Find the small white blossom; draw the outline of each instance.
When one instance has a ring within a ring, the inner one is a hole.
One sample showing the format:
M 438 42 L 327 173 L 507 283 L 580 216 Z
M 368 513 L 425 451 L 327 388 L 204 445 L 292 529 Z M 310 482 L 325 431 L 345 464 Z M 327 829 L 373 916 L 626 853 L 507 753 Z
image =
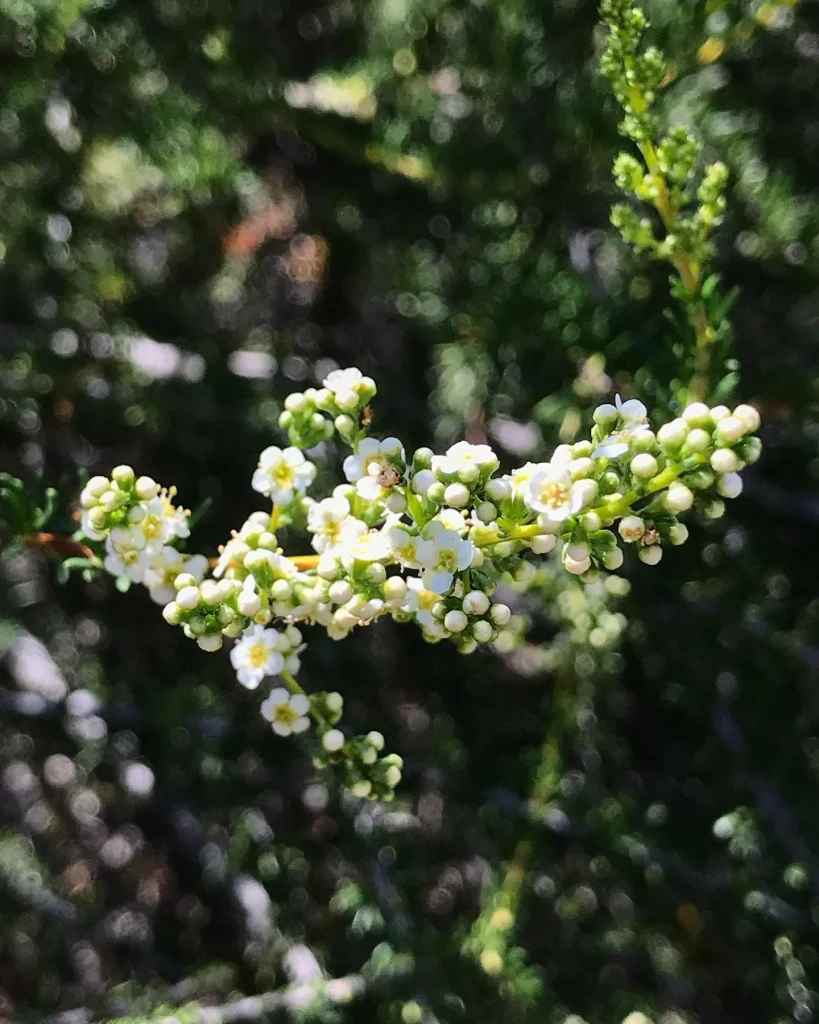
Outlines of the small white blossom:
M 261 714 L 272 723 L 272 729 L 277 735 L 286 736 L 303 732 L 309 728 L 310 722 L 308 715 L 310 704 L 307 696 L 299 693 L 290 694 L 288 690 L 282 687 L 277 687 L 272 690 L 261 706 Z
M 372 385 L 369 378 L 364 377 L 358 368 L 350 367 L 350 368 L 333 371 L 323 380 L 323 386 L 333 394 L 336 403 L 340 409 L 354 409 L 359 403 L 362 386 Z
M 276 630 L 256 625 L 249 628 L 233 648 L 230 655 L 232 664 L 237 673 L 238 681 L 248 689 L 256 689 L 264 677 L 278 674 L 284 666 L 284 658 L 277 648 L 279 635 Z
M 350 516 L 350 503 L 345 497 L 337 496 L 312 504 L 308 511 L 307 520 L 307 528 L 313 535 L 312 546 L 320 554 L 351 541 L 367 531 L 366 524 Z
M 276 504 L 285 505 L 291 502 L 297 494 L 303 494 L 313 481 L 316 471 L 315 465 L 306 460 L 300 449 L 291 446 L 283 449 L 271 445 L 261 453 L 257 467 L 252 479 L 253 489 L 269 497 Z
M 415 569 L 421 568 L 418 551 L 419 546 L 422 542 L 422 537 L 412 534 L 400 527 L 392 527 L 387 532 L 387 538 L 391 552 L 398 561 L 405 567 Z
M 349 570 L 355 561 L 368 562 L 375 562 L 388 559 L 391 553 L 387 535 L 381 531 L 370 531 L 355 538 L 350 542 L 338 549 L 342 565 Z
M 432 456 L 431 467 L 434 474 L 446 477 L 455 476 L 466 484 L 477 480 L 484 467 L 490 466 L 494 469 L 500 464 L 497 456 L 489 445 L 474 445 L 465 441 L 461 441 L 450 447 L 444 456 Z
M 471 541 L 461 538 L 456 531 L 447 529 L 440 521 L 432 521 L 426 529 L 423 542 L 418 546 L 418 556 L 423 568 L 423 580 L 426 587 L 439 594 L 446 594 L 452 587 L 455 573 L 469 568 L 472 560 L 473 546 Z
M 380 500 L 400 481 L 400 475 L 391 463 L 390 459 L 405 460 L 405 452 L 399 441 L 394 438 L 388 438 L 383 441 L 372 438 L 365 438 L 359 444 L 357 452 L 344 459 L 343 468 L 347 480 L 356 486 L 357 493 L 363 498 L 370 501 Z
M 432 609 L 440 600 L 440 595 L 434 591 L 425 587 L 423 581 L 416 577 L 412 577 L 407 580 L 407 599 L 405 610 L 413 614 L 417 622 L 423 627 L 429 629 L 434 629 L 438 624 L 433 615 Z
M 202 580 L 208 566 L 207 558 L 202 555 L 187 555 L 166 544 L 150 556 L 150 561 L 145 571 L 143 582 L 149 589 L 151 599 L 159 604 L 166 605 L 174 599 L 176 592 L 173 581 L 183 571 L 192 575 L 197 583 Z
M 615 398 L 615 406 L 602 406 L 598 412 L 603 411 L 607 414 L 612 409 L 620 421 L 620 427 L 603 440 L 593 453 L 594 458 L 602 457 L 614 459 L 626 453 L 633 442 L 652 434 L 647 424 L 647 410 L 643 403 L 634 399 L 622 402 L 618 394 Z
M 570 516 L 579 513 L 586 502 L 586 489 L 580 485 L 590 481 L 573 482 L 566 468 L 543 464 L 538 466 L 528 481 L 523 492 L 524 500 L 530 508 L 542 514 L 545 519 L 553 523 L 561 523 Z

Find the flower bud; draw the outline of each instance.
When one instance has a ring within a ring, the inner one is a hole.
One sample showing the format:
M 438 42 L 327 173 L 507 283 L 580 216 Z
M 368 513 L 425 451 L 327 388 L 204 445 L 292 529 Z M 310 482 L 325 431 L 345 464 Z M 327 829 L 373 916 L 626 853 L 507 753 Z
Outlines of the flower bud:
M 477 518 L 482 522 L 486 524 L 496 520 L 498 513 L 498 509 L 496 505 L 488 500 L 479 505 L 476 511 Z
M 401 771 L 396 765 L 392 765 L 385 771 L 384 781 L 390 788 L 394 789 L 400 783 L 402 775 Z
M 192 587 L 196 585 L 195 577 L 189 573 L 184 572 L 177 575 L 174 581 L 174 588 L 179 591 L 187 587 Z
M 580 480 L 585 478 L 594 472 L 595 466 L 593 460 L 587 457 L 583 457 L 571 461 L 567 467 L 572 480 Z
M 88 517 L 89 523 L 91 527 L 98 530 L 104 528 L 108 514 L 104 508 L 98 506 L 89 510 Z
M 248 617 L 253 617 L 261 610 L 261 599 L 256 592 L 248 589 L 243 589 L 240 593 L 237 599 L 237 607 L 240 613 Z
M 512 495 L 512 485 L 510 480 L 505 477 L 492 478 L 487 482 L 485 490 L 487 498 L 496 503 L 508 500 Z
M 530 562 L 522 561 L 514 573 L 514 578 L 517 582 L 526 583 L 530 581 L 535 576 L 535 568 Z
M 100 497 L 105 491 L 109 489 L 109 481 L 106 477 L 97 475 L 88 480 L 83 490 L 93 497 Z
M 176 625 L 180 622 L 181 616 L 181 608 L 176 602 L 172 601 L 163 608 L 162 614 L 165 621 L 172 625 Z
M 386 570 L 385 566 L 379 563 L 372 563 L 367 568 L 365 574 L 369 581 L 375 584 L 383 583 L 386 579 Z
M 470 615 L 484 615 L 488 610 L 490 606 L 490 602 L 488 597 L 484 592 L 477 590 L 469 592 L 464 598 L 462 604 L 463 611 Z
M 223 641 L 221 634 L 207 633 L 197 638 L 197 644 L 203 651 L 212 652 L 218 651 L 222 647 Z
M 556 547 L 556 537 L 553 535 L 539 535 L 531 539 L 529 546 L 534 554 L 543 555 L 550 553 Z
M 725 503 L 717 499 L 716 498 L 705 510 L 705 514 L 707 518 L 714 520 L 720 519 L 725 513 Z
M 133 482 L 135 475 L 133 468 L 127 465 L 119 465 L 111 471 L 111 479 L 121 486 L 127 487 Z
M 496 603 L 491 606 L 490 613 L 490 618 L 497 627 L 502 627 L 508 624 L 511 618 L 511 610 L 508 605 L 501 603 Z
M 136 493 L 141 500 L 150 500 L 158 495 L 160 488 L 158 484 L 151 478 L 147 476 L 142 476 L 137 479 L 135 487 Z
M 406 510 L 408 505 L 405 495 L 399 491 L 393 489 L 385 500 L 385 505 L 388 510 L 393 513 L 399 515 L 403 514 Z
M 714 423 L 718 423 L 727 416 L 730 415 L 730 409 L 726 406 L 720 405 L 711 408 L 710 412 L 711 418 Z
M 463 631 L 468 626 L 468 619 L 464 612 L 456 609 L 448 612 L 444 618 L 444 627 L 451 632 L 456 633 Z
M 736 473 L 732 472 L 719 477 L 717 481 L 717 489 L 718 493 L 727 498 L 732 499 L 737 497 L 741 494 L 743 487 L 742 478 Z
M 326 705 L 329 710 L 334 713 L 340 713 L 343 708 L 343 699 L 340 693 L 334 691 L 327 693 L 325 700 Z
M 349 582 L 345 580 L 340 580 L 331 584 L 328 593 L 331 601 L 337 604 L 346 604 L 352 597 L 354 593 L 353 588 Z
M 343 748 L 345 741 L 344 734 L 338 729 L 329 729 L 322 737 L 322 745 L 327 752 L 334 753 L 339 751 Z
M 427 496 L 430 488 L 438 483 L 437 479 L 432 471 L 426 468 L 418 471 L 412 478 L 412 490 L 417 494 L 423 497 Z
M 729 443 L 738 441 L 746 432 L 743 422 L 738 418 L 734 416 L 728 416 L 721 420 L 717 427 L 717 433 L 720 438 Z
M 622 539 L 628 543 L 633 543 L 638 541 L 644 536 L 646 528 L 645 523 L 642 519 L 636 516 L 631 515 L 623 518 L 620 522 L 618 527 L 618 531 Z
M 222 595 L 217 583 L 212 580 L 206 580 L 200 585 L 199 589 L 202 599 L 206 605 L 213 607 L 221 603 L 222 599 Z
M 712 453 L 710 460 L 711 467 L 718 473 L 727 473 L 737 471 L 740 467 L 740 461 L 733 450 L 726 448 L 721 448 Z
M 605 553 L 602 559 L 602 563 L 607 570 L 615 571 L 622 566 L 624 559 L 624 555 L 623 551 L 620 547 L 616 546 Z
M 494 631 L 490 622 L 484 619 L 481 619 L 474 623 L 471 630 L 472 634 L 477 642 L 483 644 L 488 643 L 492 638 Z
M 188 610 L 192 610 L 198 607 L 200 599 L 200 592 L 198 587 L 194 586 L 185 586 L 177 594 L 176 602 L 181 609 Z
M 639 550 L 638 555 L 641 561 L 648 565 L 652 566 L 657 564 L 661 561 L 663 554 L 662 548 L 658 545 L 651 545 L 653 546 L 644 547 Z
M 582 516 L 581 521 L 583 528 L 588 534 L 597 532 L 602 528 L 602 522 L 600 516 L 594 512 L 589 512 Z
M 760 417 L 758 411 L 753 407 L 747 404 L 743 404 L 734 409 L 733 416 L 743 424 L 744 431 L 749 434 L 756 433 L 760 426 Z
M 385 580 L 384 585 L 384 598 L 389 604 L 401 603 L 405 600 L 407 591 L 407 585 L 404 579 L 400 576 L 392 576 Z
M 568 572 L 574 575 L 582 575 L 590 569 L 591 565 L 591 561 L 588 557 L 578 560 L 571 558 L 568 554 L 564 554 L 563 562 L 564 566 Z
M 711 446 L 712 442 L 711 435 L 705 430 L 701 428 L 695 428 L 690 431 L 687 440 L 687 445 L 690 451 L 698 453 L 704 452 Z
M 110 512 L 119 508 L 127 502 L 127 497 L 124 492 L 117 490 L 106 490 L 100 497 L 99 501 L 103 508 Z
M 470 568 L 481 568 L 484 564 L 485 560 L 485 556 L 482 550 L 477 546 L 473 548 L 472 556 L 470 564 Z
M 590 556 L 590 548 L 588 544 L 584 542 L 568 544 L 565 548 L 566 556 L 576 561 L 582 561 Z
M 691 508 L 693 504 L 694 496 L 691 490 L 685 485 L 679 482 L 673 482 L 666 493 L 665 500 L 666 505 L 671 512 L 676 513 L 684 512 Z
M 669 533 L 670 541 L 672 545 L 679 546 L 687 541 L 689 534 L 688 527 L 682 523 L 676 523 L 670 528 Z
M 682 445 L 686 440 L 688 433 L 688 425 L 685 420 L 680 417 L 662 426 L 657 433 L 657 439 L 662 446 L 668 448 L 676 448 Z
M 452 483 L 445 488 L 443 496 L 444 502 L 449 506 L 456 508 L 461 508 L 467 505 L 470 499 L 470 493 L 469 488 L 462 483 Z
M 744 438 L 738 449 L 744 462 L 748 464 L 752 464 L 759 460 L 762 449 L 762 444 L 758 437 L 753 436 Z
M 613 424 L 619 417 L 618 409 L 613 405 L 609 404 L 604 404 L 597 407 L 593 413 L 593 419 L 595 423 L 601 426 L 606 427 Z
M 641 479 L 648 479 L 656 475 L 658 471 L 658 464 L 656 458 L 652 455 L 648 453 L 642 453 L 635 456 L 630 463 L 630 468 L 633 475 Z
M 306 411 L 310 404 L 308 398 L 302 393 L 291 393 L 286 398 L 284 402 L 285 409 L 292 413 L 297 414 Z
M 352 410 L 358 407 L 360 400 L 358 394 L 350 389 L 335 392 L 335 402 L 339 409 L 346 411 Z
M 292 583 L 285 579 L 280 579 L 273 582 L 270 588 L 271 596 L 277 601 L 287 601 L 292 597 L 293 591 Z
M 689 405 L 683 410 L 682 417 L 689 426 L 706 426 L 710 421 L 710 409 L 704 403 L 696 402 Z
M 346 414 L 339 414 L 334 421 L 334 426 L 336 430 L 343 438 L 349 436 L 355 430 L 355 422 L 352 417 Z

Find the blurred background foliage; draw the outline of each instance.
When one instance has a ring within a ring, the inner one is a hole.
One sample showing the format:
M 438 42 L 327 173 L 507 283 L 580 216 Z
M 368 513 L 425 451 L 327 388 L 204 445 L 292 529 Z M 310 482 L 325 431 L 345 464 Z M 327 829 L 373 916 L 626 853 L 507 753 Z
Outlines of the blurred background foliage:
M 694 526 L 689 544 L 592 592 L 547 570 L 516 595 L 514 627 L 491 652 L 466 658 L 387 622 L 340 645 L 311 635 L 303 676 L 308 689 L 339 688 L 355 729 L 381 728 L 407 765 L 397 803 L 381 808 L 342 797 L 298 745 L 275 739 L 221 656 L 206 656 L 166 626 L 144 591 L 117 594 L 111 579 L 57 585 L 55 563 L 40 551 L 7 552 L 0 575 L 0 1019 L 76 1023 L 113 1016 L 177 1020 L 458 1021 L 618 1022 L 637 1010 L 662 1023 L 814 1020 L 819 918 L 819 603 L 816 585 L 819 279 L 819 4 L 649 0 L 654 37 L 675 63 L 662 100 L 669 122 L 691 124 L 731 172 L 728 219 L 720 234 L 717 271 L 741 293 L 734 311 L 740 398 L 762 408 L 765 453 L 723 521 Z M 380 383 L 375 430 L 415 444 L 488 439 L 510 464 L 579 437 L 595 405 L 617 392 L 661 404 L 679 365 L 678 341 L 666 320 L 667 270 L 635 260 L 608 226 L 618 111 L 595 66 L 602 39 L 591 0 L 307 0 L 0 0 L 0 470 L 59 488 L 53 529 L 70 532 L 78 477 L 125 461 L 178 488 L 189 507 L 213 500 L 196 531 L 196 546 L 211 553 L 255 506 L 248 483 L 259 449 L 275 441 L 282 398 L 339 365 L 358 365 Z

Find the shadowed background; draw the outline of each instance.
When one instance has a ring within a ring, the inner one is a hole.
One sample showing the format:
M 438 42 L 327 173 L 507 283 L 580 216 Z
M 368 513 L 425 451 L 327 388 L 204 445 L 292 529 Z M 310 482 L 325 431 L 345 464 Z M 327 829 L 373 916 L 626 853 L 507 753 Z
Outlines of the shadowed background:
M 731 172 L 728 219 L 719 234 L 718 272 L 740 292 L 734 312 L 738 396 L 762 409 L 764 453 L 722 521 L 692 524 L 691 540 L 655 569 L 627 562 L 625 584 L 589 597 L 575 581 L 545 574 L 533 591 L 507 594 L 517 615 L 503 644 L 467 658 L 387 622 L 337 645 L 310 630 L 302 677 L 307 689 L 340 689 L 352 727 L 381 730 L 406 764 L 396 803 L 380 806 L 344 798 L 299 744 L 274 737 L 222 654 L 207 656 L 166 624 L 141 587 L 119 595 L 111 578 L 57 585 L 54 560 L 32 550 L 0 562 L 0 1019 L 73 1023 L 124 1014 L 143 1021 L 162 1003 L 223 1006 L 239 995 L 268 995 L 212 1020 L 302 1015 L 318 1021 L 562 1021 L 617 1022 L 634 1009 L 667 1023 L 813 1020 L 819 916 L 819 704 L 819 611 L 813 550 L 819 521 L 816 378 L 819 308 L 819 10 L 816 4 L 651 1 L 652 33 L 676 66 L 662 102 L 667 119 L 691 124 Z M 192 509 L 209 499 L 192 541 L 211 554 L 258 504 L 249 483 L 259 450 L 282 439 L 276 424 L 284 397 L 349 364 L 377 379 L 375 434 L 397 434 L 408 446 L 489 440 L 508 467 L 582 436 L 594 406 L 617 392 L 661 405 L 684 342 L 666 320 L 667 270 L 636 261 L 608 226 L 618 111 L 595 67 L 601 38 L 593 2 L 381 0 L 311 4 L 253 0 L 0 0 L 0 470 L 63 486 L 56 528 L 70 533 L 78 475 L 126 462 L 170 485 Z M 522 836 L 529 846 L 503 972 L 490 977 L 472 955 L 497 939 L 491 901 Z M 336 480 L 340 453 L 326 446 L 321 482 Z M 528 798 L 542 773 L 551 774 L 548 801 Z M 317 978 L 344 979 L 314 999 Z

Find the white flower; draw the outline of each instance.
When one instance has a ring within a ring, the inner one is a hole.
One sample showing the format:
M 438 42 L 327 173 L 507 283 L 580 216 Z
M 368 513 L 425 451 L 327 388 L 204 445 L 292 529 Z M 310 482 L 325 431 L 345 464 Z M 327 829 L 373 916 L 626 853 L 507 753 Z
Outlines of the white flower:
M 356 486 L 357 493 L 363 498 L 370 501 L 380 500 L 385 497 L 390 489 L 400 482 L 401 476 L 389 460 L 394 459 L 405 460 L 405 452 L 399 441 L 393 438 L 388 438 L 383 441 L 372 438 L 365 438 L 359 444 L 357 452 L 344 459 L 343 468 L 347 480 Z
M 128 520 L 135 534 L 141 534 L 147 544 L 155 550 L 175 538 L 185 538 L 189 536 L 189 529 L 185 510 L 172 505 L 165 491 L 155 498 L 142 502 L 131 510 L 128 516 Z
M 593 453 L 593 458 L 602 457 L 614 459 L 626 453 L 633 442 L 652 433 L 647 423 L 648 414 L 645 405 L 636 399 L 629 400 L 622 402 L 618 394 L 615 399 L 615 407 L 605 406 L 599 407 L 606 411 L 613 409 L 620 420 L 620 428 L 607 436 Z
M 474 445 L 465 441 L 461 441 L 450 447 L 444 456 L 433 456 L 431 463 L 432 470 L 436 475 L 447 476 L 456 476 L 464 482 L 474 482 L 478 477 L 483 467 L 490 465 L 494 468 L 498 466 L 499 460 L 489 445 Z
M 455 572 L 467 569 L 471 564 L 473 552 L 473 545 L 471 541 L 461 538 L 457 532 L 447 529 L 441 522 L 433 521 L 426 528 L 424 540 L 418 547 L 418 557 L 423 569 L 422 577 L 425 587 L 441 595 L 446 594 L 452 587 Z
M 333 371 L 324 379 L 322 383 L 325 388 L 335 394 L 341 391 L 351 390 L 364 378 L 361 372 L 356 366 L 344 369 L 340 369 Z
M 527 483 L 523 494 L 525 503 L 532 509 L 542 514 L 547 522 L 560 523 L 580 511 L 585 503 L 586 492 L 581 482 L 573 483 L 569 474 L 565 468 L 543 464 L 537 468 Z
M 459 510 L 450 508 L 444 508 L 435 516 L 435 521 L 442 523 L 448 529 L 462 535 L 468 530 L 469 524 Z
M 354 409 L 358 404 L 362 382 L 370 382 L 362 374 L 360 370 L 354 367 L 349 368 L 332 371 L 323 382 L 323 386 L 332 393 L 339 408 L 346 409 Z
M 312 546 L 320 554 L 341 545 L 346 541 L 351 541 L 368 530 L 365 523 L 350 517 L 350 503 L 345 497 L 335 496 L 315 503 L 309 508 L 307 516 L 307 528 L 313 535 Z
M 422 539 L 419 535 L 414 535 L 402 528 L 397 526 L 390 528 L 387 532 L 387 538 L 390 549 L 395 558 L 405 567 L 415 569 L 421 568 L 418 552 L 419 545 L 423 543 Z
M 271 445 L 261 453 L 258 465 L 252 479 L 253 489 L 270 497 L 275 504 L 285 505 L 292 501 L 297 493 L 302 495 L 315 478 L 316 467 L 306 459 L 300 449 L 291 446 L 283 449 Z
M 264 677 L 279 673 L 284 666 L 284 658 L 277 648 L 279 635 L 276 630 L 255 625 L 246 630 L 241 639 L 233 648 L 230 655 L 232 664 L 237 673 L 238 681 L 247 688 L 252 690 L 258 687 Z
M 425 587 L 423 581 L 416 577 L 412 577 L 407 580 L 407 589 L 405 610 L 414 615 L 419 625 L 429 629 L 436 628 L 438 624 L 432 613 L 432 609 L 440 600 L 440 594 Z
M 533 475 L 547 464 L 543 463 L 538 464 L 527 461 L 524 465 L 513 471 L 509 479 L 511 484 L 513 497 L 518 497 L 523 493 Z
M 125 576 L 137 583 L 143 583 L 146 572 L 150 566 L 153 551 L 146 548 L 143 537 L 133 536 L 130 531 L 121 528 L 113 531 L 106 541 L 106 557 L 104 563 L 105 569 L 110 573 L 118 577 Z
M 310 722 L 308 715 L 310 704 L 308 697 L 302 693 L 291 694 L 283 687 L 273 688 L 261 707 L 261 714 L 272 723 L 272 729 L 277 735 L 284 736 L 301 733 L 309 728 Z
M 151 599 L 159 604 L 165 605 L 171 602 L 177 594 L 172 582 L 182 571 L 191 574 L 197 583 L 201 582 L 208 567 L 207 557 L 200 555 L 187 555 L 167 544 L 151 555 L 149 565 L 145 571 L 143 583 L 149 588 Z
M 371 531 L 362 534 L 338 549 L 342 566 L 349 570 L 355 561 L 366 562 L 376 562 L 390 558 L 391 553 L 388 537 L 383 531 Z

